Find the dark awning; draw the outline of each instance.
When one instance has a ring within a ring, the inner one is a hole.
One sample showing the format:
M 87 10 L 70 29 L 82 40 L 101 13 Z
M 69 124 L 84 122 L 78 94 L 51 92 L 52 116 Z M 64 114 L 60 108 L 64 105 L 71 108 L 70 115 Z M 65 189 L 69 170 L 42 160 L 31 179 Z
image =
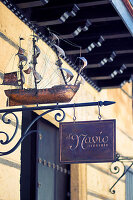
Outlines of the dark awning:
M 81 55 L 87 59 L 88 65 L 86 69 L 84 69 L 84 78 L 94 87 L 99 91 L 104 88 L 111 88 L 122 87 L 124 83 L 132 81 L 133 67 L 133 44 L 132 31 L 133 27 L 132 10 L 132 3 L 128 0 L 80 0 L 43 0 L 39 1 L 27 0 L 11 0 L 13 1 L 3 0 L 2 2 L 17 15 L 22 20 L 26 23 L 50 45 L 50 32 L 57 34 L 61 38 L 60 47 L 64 49 L 67 57 L 64 59 L 76 70 L 74 64 L 75 60 L 80 54 L 80 46 L 81 48 Z M 17 11 L 13 10 L 12 4 L 21 11 L 25 15 L 16 14 Z M 124 7 L 125 12 L 122 17 L 121 11 Z M 128 9 L 124 6 L 128 5 Z

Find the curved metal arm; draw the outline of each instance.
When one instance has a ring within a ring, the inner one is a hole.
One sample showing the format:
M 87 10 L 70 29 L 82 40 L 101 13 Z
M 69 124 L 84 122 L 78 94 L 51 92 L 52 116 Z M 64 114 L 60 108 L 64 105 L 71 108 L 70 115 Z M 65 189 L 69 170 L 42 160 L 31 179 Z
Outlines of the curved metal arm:
M 120 172 L 122 168 L 121 169 L 118 165 L 118 163 L 122 165 L 123 169 L 123 173 L 121 175 L 109 190 L 112 194 L 115 194 L 115 190 L 113 189 L 115 186 L 121 179 L 129 170 L 133 165 L 133 161 L 132 158 L 124 157 L 123 157 L 119 155 L 118 154 L 116 162 L 112 163 L 111 168 L 110 169 L 111 173 L 116 174 Z M 131 162 L 131 163 L 128 168 L 125 168 L 125 166 L 123 162 L 125 161 L 126 163 L 127 161 Z
M 2 134 L 6 136 L 6 140 L 4 141 L 5 140 L 0 140 L 0 143 L 3 145 L 5 145 L 11 142 L 15 136 L 17 132 L 18 128 L 18 117 L 13 113 L 5 113 L 2 117 L 2 121 L 6 124 L 11 124 L 12 120 L 11 121 L 8 117 L 6 120 L 7 115 L 11 114 L 12 115 L 14 116 L 16 121 L 16 125 L 14 133 L 10 139 L 9 138 L 8 134 L 6 132 L 2 131 L 0 131 L 0 134 Z
M 42 110 L 47 110 L 40 115 L 35 118 L 29 125 L 26 130 L 23 134 L 23 135 L 18 141 L 15 146 L 8 151 L 6 152 L 0 152 L 0 156 L 7 155 L 15 151 L 20 144 L 24 139 L 24 138 L 33 133 L 37 132 L 37 130 L 30 130 L 34 123 L 43 116 L 53 111 L 58 111 L 55 115 L 55 119 L 58 123 L 59 122 L 63 121 L 65 117 L 65 112 L 61 109 L 64 108 L 80 107 L 93 106 L 106 106 L 116 103 L 112 101 L 103 101 L 105 102 L 100 101 L 98 102 L 93 102 L 68 104 L 63 104 L 57 105 L 59 104 L 46 106 L 27 107 L 16 108 L 10 109 L 0 109 L 0 113 L 4 113 L 2 119 L 2 121 L 6 124 L 11 124 L 11 121 L 8 117 L 6 120 L 6 116 L 10 114 L 14 116 L 15 118 L 16 126 L 13 134 L 11 138 L 8 136 L 10 135 L 3 131 L 0 131 L 0 134 L 2 134 L 7 138 L 4 140 L 0 140 L 0 144 L 5 145 L 9 144 L 14 138 L 17 132 L 18 128 L 18 118 L 14 113 L 14 112 L 25 111 Z
M 35 118 L 29 125 L 26 130 L 23 134 L 23 135 L 18 141 L 15 146 L 8 151 L 6 152 L 0 152 L 0 156 L 7 155 L 15 151 L 25 138 L 29 135 L 33 133 L 37 133 L 37 130 L 31 130 L 30 132 L 30 129 L 36 121 L 40 119 L 43 116 L 53 111 L 58 111 L 55 115 L 55 119 L 58 123 L 59 122 L 63 121 L 65 117 L 65 113 L 62 109 L 58 108 L 54 109 L 51 109 L 44 112 L 40 115 Z M 6 137 L 6 141 L 1 140 L 0 143 L 3 145 L 9 144 L 15 136 L 18 128 L 18 120 L 17 116 L 13 113 L 11 113 L 9 114 L 13 114 L 15 116 L 16 120 L 16 126 L 15 131 L 12 137 L 9 140 L 9 135 L 6 133 L 1 131 L 0 133 L 3 133 Z M 10 113 L 7 113 L 6 112 L 3 116 L 2 121 L 7 124 L 10 124 L 11 122 L 11 121 L 9 118 L 6 122 L 5 117 L 5 116 Z

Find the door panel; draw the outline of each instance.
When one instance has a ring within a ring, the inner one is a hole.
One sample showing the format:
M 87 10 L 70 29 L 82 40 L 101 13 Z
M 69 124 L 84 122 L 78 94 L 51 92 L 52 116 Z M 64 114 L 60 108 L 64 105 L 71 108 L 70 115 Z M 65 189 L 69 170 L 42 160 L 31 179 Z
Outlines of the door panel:
M 41 119 L 36 122 L 32 128 L 32 130 L 37 130 L 37 134 L 35 133 L 28 136 L 23 142 L 21 148 L 21 177 L 20 181 L 21 191 L 21 200 L 70 200 L 70 165 L 61 165 L 59 162 L 59 130 L 54 125 L 43 119 Z M 25 111 L 27 112 L 23 112 L 22 125 L 22 134 L 26 130 L 28 126 L 37 116 L 34 112 L 29 112 Z
M 57 128 L 53 125 L 45 120 L 42 119 L 37 122 L 38 136 L 38 158 L 37 179 L 38 184 L 37 195 L 37 200 L 67 200 L 69 199 L 68 195 L 70 190 L 70 184 L 69 186 L 70 180 L 70 172 L 69 165 L 61 165 L 59 162 L 59 133 L 58 128 Z

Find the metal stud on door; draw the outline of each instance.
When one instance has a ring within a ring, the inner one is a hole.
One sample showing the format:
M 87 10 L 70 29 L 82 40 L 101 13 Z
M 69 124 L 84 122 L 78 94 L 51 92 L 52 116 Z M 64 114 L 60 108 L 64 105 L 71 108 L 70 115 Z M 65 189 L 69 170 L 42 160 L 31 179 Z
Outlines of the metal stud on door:
M 65 200 L 69 200 L 68 193 L 70 197 L 70 187 L 69 189 L 70 183 L 70 172 L 69 165 L 61 165 L 59 162 L 59 135 L 58 130 L 55 126 L 48 122 L 44 120 L 39 120 L 38 123 L 38 161 L 37 166 L 38 164 L 37 171 L 37 200 L 58 200 L 60 199 Z

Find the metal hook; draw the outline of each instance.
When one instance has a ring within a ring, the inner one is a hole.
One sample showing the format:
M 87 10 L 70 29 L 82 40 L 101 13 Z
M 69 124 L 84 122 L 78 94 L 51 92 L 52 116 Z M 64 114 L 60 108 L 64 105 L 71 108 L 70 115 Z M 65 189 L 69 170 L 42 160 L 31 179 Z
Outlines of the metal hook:
M 76 119 L 75 108 L 75 104 L 74 102 L 74 108 L 73 106 L 74 113 L 73 120 L 75 123 Z
M 98 110 L 99 114 L 98 115 L 98 119 L 101 120 L 102 118 L 100 111 L 100 106 L 101 108 L 100 102 L 98 102 Z

